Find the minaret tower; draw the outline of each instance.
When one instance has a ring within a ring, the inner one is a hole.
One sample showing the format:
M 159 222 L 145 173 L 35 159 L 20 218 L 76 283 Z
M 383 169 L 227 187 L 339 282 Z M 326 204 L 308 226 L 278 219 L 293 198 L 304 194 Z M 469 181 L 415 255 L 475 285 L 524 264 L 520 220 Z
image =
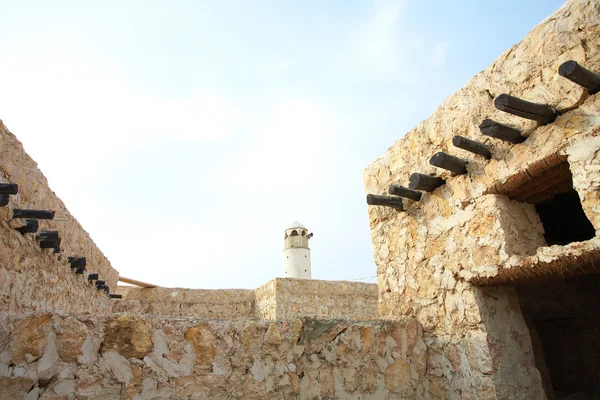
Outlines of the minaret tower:
M 308 234 L 308 229 L 295 220 L 285 231 L 284 238 L 284 249 L 283 253 L 284 269 L 283 277 L 288 278 L 292 278 L 311 279 L 311 258 L 309 246 L 309 240 L 314 234 Z

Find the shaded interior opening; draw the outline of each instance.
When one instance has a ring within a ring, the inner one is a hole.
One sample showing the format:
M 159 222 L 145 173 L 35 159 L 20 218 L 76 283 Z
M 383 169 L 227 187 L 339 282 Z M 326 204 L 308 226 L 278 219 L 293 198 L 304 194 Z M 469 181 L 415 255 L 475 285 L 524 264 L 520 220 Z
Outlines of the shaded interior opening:
M 567 278 L 561 281 L 545 282 L 534 285 L 524 285 L 517 287 L 521 309 L 530 332 L 536 365 L 541 374 L 548 399 L 600 399 L 600 319 L 597 311 L 600 304 L 600 274 L 592 274 Z
M 510 198 L 517 201 L 533 204 L 539 216 L 545 232 L 545 238 L 547 245 L 565 245 L 572 242 L 585 241 L 591 239 L 595 236 L 595 230 L 592 224 L 584 213 L 579 197 L 573 186 L 572 175 L 568 162 L 563 161 L 547 169 L 536 176 L 522 179 L 520 183 L 510 188 L 506 194 Z
M 579 197 L 576 191 L 571 188 L 569 191 L 557 194 L 549 199 L 535 205 L 536 210 L 544 227 L 545 235 L 545 239 L 548 245 L 565 245 L 572 242 L 584 241 L 591 239 L 595 236 L 595 230 L 592 224 L 584 213 Z

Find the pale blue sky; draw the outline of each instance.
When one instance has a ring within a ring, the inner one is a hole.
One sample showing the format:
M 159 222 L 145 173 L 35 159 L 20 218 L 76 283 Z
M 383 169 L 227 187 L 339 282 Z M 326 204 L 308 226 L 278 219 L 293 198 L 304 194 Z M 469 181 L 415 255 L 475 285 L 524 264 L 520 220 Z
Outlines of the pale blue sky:
M 363 168 L 420 121 L 428 117 L 442 101 L 488 65 L 563 3 L 555 0 L 459 1 L 152 1 L 0 1 L 0 119 L 14 132 L 48 178 L 51 186 L 122 275 L 162 285 L 201 288 L 256 288 L 282 272 L 283 229 L 296 218 L 316 234 L 311 242 L 314 279 L 352 279 L 375 276 L 362 176 Z

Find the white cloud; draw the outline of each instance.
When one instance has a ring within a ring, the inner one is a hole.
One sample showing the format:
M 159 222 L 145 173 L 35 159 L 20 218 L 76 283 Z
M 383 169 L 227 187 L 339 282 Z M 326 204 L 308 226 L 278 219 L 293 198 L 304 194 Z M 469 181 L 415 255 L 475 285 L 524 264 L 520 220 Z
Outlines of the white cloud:
M 436 46 L 432 52 L 431 56 L 432 64 L 437 67 L 441 67 L 445 65 L 447 52 L 449 48 L 449 43 L 447 42 L 441 42 Z
M 282 71 L 291 67 L 295 64 L 294 63 L 290 61 L 282 61 L 282 62 L 267 64 L 266 67 L 268 74 L 273 75 L 278 74 Z
M 189 98 L 173 98 L 142 93 L 128 86 L 119 75 L 119 71 L 104 60 L 91 58 L 85 53 L 84 46 L 71 36 L 49 35 L 43 40 L 23 40 L 10 43 L 2 53 L 11 54 L 0 65 L 0 108 L 3 112 L 4 123 L 22 139 L 28 151 L 51 176 L 54 172 L 77 165 L 82 167 L 73 170 L 82 179 L 90 179 L 109 162 L 116 153 L 125 152 L 141 143 L 163 138 L 207 142 L 224 139 L 235 125 L 245 118 L 244 113 L 226 99 L 207 92 L 199 93 Z
M 364 25 L 359 33 L 357 47 L 363 63 L 373 68 L 376 72 L 385 73 L 393 72 L 396 68 L 398 63 L 398 23 L 404 4 L 402 0 L 392 0 L 388 1 L 379 1 L 375 3 L 375 9 L 374 13 Z

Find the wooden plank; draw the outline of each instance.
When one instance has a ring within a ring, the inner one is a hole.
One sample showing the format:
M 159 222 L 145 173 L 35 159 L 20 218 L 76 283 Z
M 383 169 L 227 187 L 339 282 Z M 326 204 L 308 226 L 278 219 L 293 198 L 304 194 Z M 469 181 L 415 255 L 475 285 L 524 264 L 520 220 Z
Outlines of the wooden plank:
M 118 281 L 145 288 L 154 288 L 159 286 L 132 279 L 121 276 L 119 276 Z

